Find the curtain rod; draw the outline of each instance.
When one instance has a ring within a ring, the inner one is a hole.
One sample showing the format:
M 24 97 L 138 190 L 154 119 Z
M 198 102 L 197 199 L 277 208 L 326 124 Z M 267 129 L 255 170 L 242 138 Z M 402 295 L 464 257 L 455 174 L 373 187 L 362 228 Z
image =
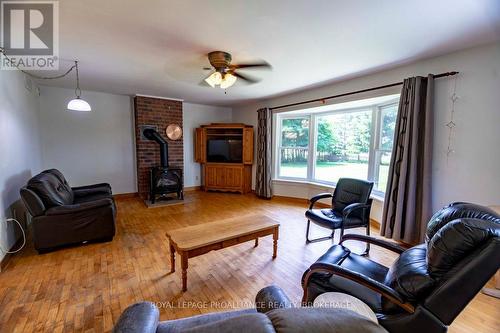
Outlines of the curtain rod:
M 271 110 L 275 110 L 295 106 L 317 102 L 323 102 L 327 100 L 347 96 L 367 92 L 386 88 L 402 85 L 403 81 L 399 82 L 360 90 L 344 93 L 316 99 L 309 100 L 288 104 L 278 106 L 269 108 Z M 460 73 L 456 71 L 447 72 L 434 75 L 434 78 L 439 78 L 456 75 Z

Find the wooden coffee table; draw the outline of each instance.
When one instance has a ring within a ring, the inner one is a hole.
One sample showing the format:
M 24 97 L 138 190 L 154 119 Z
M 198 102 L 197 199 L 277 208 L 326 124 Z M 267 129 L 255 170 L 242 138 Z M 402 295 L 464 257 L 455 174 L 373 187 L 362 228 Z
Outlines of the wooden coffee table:
M 187 278 L 188 258 L 196 257 L 214 250 L 218 250 L 252 240 L 255 240 L 255 247 L 258 246 L 258 238 L 270 235 L 273 235 L 273 260 L 277 255 L 277 243 L 279 235 L 279 222 L 269 217 L 262 215 L 250 215 L 240 217 L 186 227 L 169 231 L 166 235 L 169 240 L 171 256 L 171 272 L 175 272 L 175 251 L 181 256 L 182 282 L 182 291 L 187 291 Z

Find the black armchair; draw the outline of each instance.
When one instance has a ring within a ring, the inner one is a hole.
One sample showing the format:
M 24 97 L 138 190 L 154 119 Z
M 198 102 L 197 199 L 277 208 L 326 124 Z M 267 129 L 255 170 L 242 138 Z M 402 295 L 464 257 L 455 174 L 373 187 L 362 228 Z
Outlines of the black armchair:
M 303 301 L 307 305 L 321 293 L 333 291 L 347 293 L 364 301 L 377 315 L 380 324 L 390 332 L 417 332 L 436 333 L 446 332 L 447 328 L 483 286 L 496 272 L 500 267 L 500 216 L 488 208 L 468 203 L 454 203 L 437 212 L 428 223 L 425 243 L 406 249 L 394 243 L 362 235 L 344 235 L 339 245 L 334 245 L 303 274 L 302 284 L 304 292 Z M 361 241 L 382 247 L 398 254 L 398 258 L 389 269 L 367 258 L 351 252 L 343 243 L 351 240 Z
M 51 169 L 42 172 L 30 179 L 27 185 L 20 190 L 21 197 L 32 218 L 34 245 L 38 252 L 42 253 L 50 251 L 61 246 L 80 243 L 88 241 L 108 241 L 112 239 L 115 233 L 115 220 L 116 210 L 110 185 L 104 183 L 79 187 L 71 187 L 61 172 L 55 169 Z
M 336 185 L 334 194 L 324 193 L 317 195 L 310 199 L 310 206 L 305 215 L 307 218 L 306 241 L 307 243 L 325 240 L 334 238 L 335 230 L 340 228 L 340 236 L 342 237 L 345 229 L 362 227 L 366 227 L 366 234 L 370 235 L 370 213 L 372 201 L 370 198 L 371 191 L 373 187 L 373 182 L 355 179 L 341 178 Z M 309 231 L 311 221 L 321 226 L 333 230 L 330 236 L 313 239 L 309 239 Z M 332 198 L 332 208 L 326 209 L 315 209 L 314 206 L 317 201 L 326 198 Z M 365 253 L 367 254 L 369 250 L 369 243 Z

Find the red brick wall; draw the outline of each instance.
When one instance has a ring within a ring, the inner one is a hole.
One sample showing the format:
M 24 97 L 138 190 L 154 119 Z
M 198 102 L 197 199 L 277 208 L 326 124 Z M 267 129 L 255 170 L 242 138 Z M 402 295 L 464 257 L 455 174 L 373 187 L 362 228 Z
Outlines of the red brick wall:
M 149 193 L 150 179 L 150 168 L 156 166 L 160 166 L 160 159 L 159 146 L 157 142 L 146 140 L 141 140 L 140 129 L 140 125 L 155 125 L 159 133 L 165 138 L 168 143 L 169 153 L 169 166 L 183 169 L 183 138 L 176 141 L 172 141 L 168 139 L 165 133 L 166 127 L 170 124 L 177 124 L 182 127 L 183 122 L 182 113 L 183 102 L 179 101 L 148 97 L 136 96 L 134 100 L 135 114 L 136 155 L 137 161 L 137 176 L 139 196 L 143 199 L 147 199 Z

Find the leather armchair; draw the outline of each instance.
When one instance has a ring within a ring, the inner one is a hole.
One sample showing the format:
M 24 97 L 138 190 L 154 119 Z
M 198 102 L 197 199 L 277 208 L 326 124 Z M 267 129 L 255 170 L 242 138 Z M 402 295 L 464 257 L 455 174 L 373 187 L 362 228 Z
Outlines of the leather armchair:
M 387 332 L 383 327 L 356 313 L 347 309 L 319 308 L 294 308 L 290 300 L 281 289 L 275 286 L 270 286 L 261 290 L 255 298 L 256 310 L 252 308 L 234 311 L 210 313 L 181 319 L 159 322 L 159 309 L 151 302 L 142 302 L 129 306 L 121 315 L 113 329 L 114 333 L 175 333 L 179 332 L 204 333 L 260 332 L 272 333 L 276 332 L 349 333 L 380 333 Z
M 306 241 L 307 243 L 325 240 L 334 238 L 335 230 L 340 228 L 340 236 L 342 237 L 345 229 L 365 227 L 368 236 L 370 233 L 370 213 L 372 201 L 370 196 L 373 186 L 373 182 L 355 179 L 345 178 L 340 178 L 336 186 L 334 193 L 322 193 L 315 196 L 310 199 L 310 205 L 305 214 L 307 218 Z M 332 230 L 331 235 L 315 239 L 309 239 L 310 222 Z M 327 198 L 332 198 L 332 208 L 326 209 L 314 209 L 316 201 Z M 366 249 L 365 254 L 369 253 L 369 243 Z
M 303 274 L 302 284 L 304 292 L 303 301 L 306 305 L 313 301 L 321 293 L 333 291 L 347 293 L 360 299 L 370 306 L 377 315 L 380 324 L 390 332 L 424 332 L 429 333 L 446 332 L 448 327 L 463 309 L 500 267 L 500 216 L 488 208 L 468 203 L 453 203 L 437 212 L 428 223 L 425 243 L 406 249 L 392 242 L 361 235 L 344 235 L 339 245 L 334 245 Z M 350 240 L 361 241 L 385 248 L 399 255 L 391 267 L 386 267 L 366 258 L 351 252 L 344 244 Z
M 46 170 L 30 179 L 27 185 L 20 190 L 21 197 L 28 211 L 32 217 L 34 246 L 39 253 L 47 252 L 62 246 L 80 243 L 88 241 L 111 241 L 115 233 L 115 221 L 116 209 L 110 185 L 106 183 L 72 188 L 60 171 L 54 169 Z

